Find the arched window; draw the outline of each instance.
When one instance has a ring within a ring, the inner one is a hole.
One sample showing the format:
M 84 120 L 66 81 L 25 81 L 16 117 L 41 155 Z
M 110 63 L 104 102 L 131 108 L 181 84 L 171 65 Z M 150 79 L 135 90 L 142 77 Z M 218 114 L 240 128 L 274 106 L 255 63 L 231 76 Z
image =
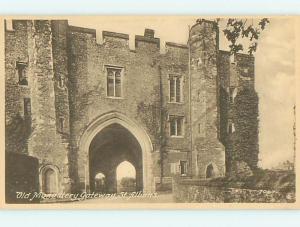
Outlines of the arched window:
M 57 193 L 57 176 L 55 171 L 51 168 L 47 168 L 44 172 L 43 177 L 43 192 L 47 194 L 56 193 Z
M 117 177 L 117 191 L 120 192 L 132 192 L 136 191 L 136 170 L 134 166 L 129 162 L 127 161 L 123 161 L 123 162 L 119 164 L 116 171 Z
M 216 176 L 214 168 L 212 164 L 209 164 L 206 169 L 206 178 L 214 178 Z

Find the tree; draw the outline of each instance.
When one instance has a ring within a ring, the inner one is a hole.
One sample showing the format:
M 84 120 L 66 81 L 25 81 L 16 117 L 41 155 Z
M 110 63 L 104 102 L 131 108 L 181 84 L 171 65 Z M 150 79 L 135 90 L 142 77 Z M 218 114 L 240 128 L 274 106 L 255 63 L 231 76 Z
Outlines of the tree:
M 258 24 L 253 24 L 253 20 L 250 21 L 247 19 L 228 18 L 227 21 L 226 28 L 222 30 L 225 37 L 230 43 L 229 47 L 230 49 L 231 54 L 234 54 L 244 50 L 244 46 L 243 45 L 240 41 L 245 39 L 249 41 L 248 52 L 251 56 L 257 50 L 258 42 L 257 42 L 262 32 L 270 22 L 268 18 L 263 18 L 256 22 Z M 216 19 L 216 22 L 219 23 L 220 19 Z

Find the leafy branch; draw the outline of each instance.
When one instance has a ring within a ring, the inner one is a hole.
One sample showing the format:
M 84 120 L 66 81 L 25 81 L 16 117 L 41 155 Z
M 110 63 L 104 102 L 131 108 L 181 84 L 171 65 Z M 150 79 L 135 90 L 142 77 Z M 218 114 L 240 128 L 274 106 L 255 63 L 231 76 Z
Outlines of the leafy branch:
M 227 21 L 226 27 L 223 31 L 225 37 L 230 43 L 229 47 L 230 49 L 231 54 L 234 54 L 240 51 L 244 51 L 244 45 L 237 41 L 241 38 L 249 40 L 250 42 L 249 46 L 248 47 L 248 52 L 251 56 L 254 52 L 256 52 L 258 44 L 258 40 L 262 32 L 270 22 L 268 18 L 264 18 L 259 21 L 257 25 L 252 24 L 254 23 L 249 23 L 248 19 L 243 19 L 229 18 Z M 218 23 L 221 19 L 217 19 L 216 22 Z

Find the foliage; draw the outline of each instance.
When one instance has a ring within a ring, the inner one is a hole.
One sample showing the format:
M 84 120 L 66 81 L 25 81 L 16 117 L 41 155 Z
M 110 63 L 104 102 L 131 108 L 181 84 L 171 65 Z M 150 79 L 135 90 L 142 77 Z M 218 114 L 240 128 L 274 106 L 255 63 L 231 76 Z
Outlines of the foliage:
M 31 134 L 33 129 L 31 127 L 31 119 L 25 118 L 19 115 L 21 114 L 16 114 L 12 120 L 5 126 L 6 151 L 18 152 L 23 153 L 27 153 L 27 142 Z
M 281 171 L 265 170 L 257 168 L 253 173 L 253 175 L 239 179 L 233 176 L 231 177 L 220 178 L 216 178 L 211 180 L 210 184 L 219 183 L 227 187 L 238 188 L 258 190 L 274 190 L 287 193 L 288 192 L 295 192 L 295 174 L 293 171 L 289 171 L 283 170 Z
M 135 178 L 129 177 L 123 177 L 121 180 L 120 185 L 123 187 L 135 187 L 136 182 Z
M 229 47 L 230 49 L 231 54 L 235 54 L 236 53 L 244 50 L 244 45 L 239 42 L 239 38 L 246 39 L 250 41 L 250 43 L 248 47 L 248 52 L 251 56 L 254 52 L 256 52 L 258 44 L 258 40 L 262 32 L 270 22 L 268 18 L 263 18 L 255 25 L 251 23 L 246 19 L 229 18 L 227 21 L 226 27 L 223 31 L 225 37 L 230 43 Z
M 153 103 L 147 103 L 143 101 L 141 101 L 140 103 L 139 101 L 137 108 L 137 112 L 140 117 L 149 130 L 150 132 L 150 134 L 155 135 L 155 139 L 158 140 L 159 140 L 159 131 L 158 133 L 159 125 L 159 121 L 158 121 L 160 109 L 159 105 L 157 103 L 151 104 Z
M 257 94 L 253 88 L 245 88 L 238 93 L 235 99 L 235 111 L 236 115 L 235 118 L 236 130 L 239 132 L 237 140 L 236 149 L 240 152 L 236 153 L 240 157 L 232 157 L 237 160 L 241 157 L 243 157 L 243 160 L 247 162 L 251 169 L 255 169 L 257 165 L 258 141 L 258 98 Z

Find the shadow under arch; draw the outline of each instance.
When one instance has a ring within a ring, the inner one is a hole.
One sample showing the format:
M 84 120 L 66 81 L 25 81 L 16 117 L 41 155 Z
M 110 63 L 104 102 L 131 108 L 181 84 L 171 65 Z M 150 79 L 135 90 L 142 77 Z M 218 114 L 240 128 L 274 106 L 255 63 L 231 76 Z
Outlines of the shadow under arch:
M 104 129 L 112 125 L 119 125 L 126 129 L 135 138 L 139 145 L 141 149 L 142 161 L 142 175 L 143 192 L 154 192 L 154 187 L 152 181 L 152 164 L 151 155 L 153 148 L 150 138 L 144 129 L 132 120 L 123 114 L 116 112 L 109 112 L 98 117 L 91 122 L 85 130 L 81 137 L 79 142 L 78 169 L 78 173 L 81 187 L 81 191 L 90 191 L 90 174 L 89 151 L 91 143 L 96 136 Z

